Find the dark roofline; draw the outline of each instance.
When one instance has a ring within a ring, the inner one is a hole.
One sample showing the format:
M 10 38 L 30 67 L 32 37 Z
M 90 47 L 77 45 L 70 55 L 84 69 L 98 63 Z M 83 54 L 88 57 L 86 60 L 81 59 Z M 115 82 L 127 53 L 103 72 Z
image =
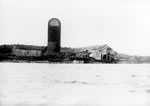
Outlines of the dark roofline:
M 39 46 L 33 46 L 21 45 L 14 45 L 13 48 L 24 50 L 38 50 L 42 51 L 44 48 L 45 47 Z
M 111 47 L 106 44 L 102 45 L 98 45 L 90 46 L 85 47 L 73 48 L 75 51 L 76 52 L 82 52 L 86 50 L 91 50 L 89 51 L 94 50 L 101 50 L 101 51 L 105 49 L 105 48 L 109 48 L 113 49 Z

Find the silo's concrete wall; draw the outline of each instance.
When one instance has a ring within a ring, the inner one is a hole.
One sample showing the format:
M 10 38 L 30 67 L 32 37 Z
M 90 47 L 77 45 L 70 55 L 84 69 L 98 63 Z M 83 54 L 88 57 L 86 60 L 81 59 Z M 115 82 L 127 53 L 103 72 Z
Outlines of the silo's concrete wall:
M 48 54 L 55 53 L 59 53 L 61 48 L 61 24 L 59 20 L 55 18 L 53 18 L 49 20 L 48 25 L 48 45 L 47 52 Z

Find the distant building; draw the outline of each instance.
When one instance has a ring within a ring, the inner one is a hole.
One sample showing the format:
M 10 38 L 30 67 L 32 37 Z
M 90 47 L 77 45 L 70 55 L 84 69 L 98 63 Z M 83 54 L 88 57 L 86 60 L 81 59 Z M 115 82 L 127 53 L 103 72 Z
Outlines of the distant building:
M 34 49 L 36 48 L 32 49 L 24 48 L 19 48 L 15 46 L 14 46 L 12 50 L 12 54 L 16 56 L 37 56 L 35 57 L 41 56 L 42 52 L 40 49 Z

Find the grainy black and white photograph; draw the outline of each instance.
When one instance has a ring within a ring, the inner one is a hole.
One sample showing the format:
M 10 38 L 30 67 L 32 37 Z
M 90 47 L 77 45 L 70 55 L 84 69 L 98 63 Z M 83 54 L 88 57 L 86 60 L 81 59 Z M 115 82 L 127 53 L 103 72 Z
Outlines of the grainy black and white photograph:
M 150 0 L 0 0 L 0 106 L 150 106 L 150 40 Z

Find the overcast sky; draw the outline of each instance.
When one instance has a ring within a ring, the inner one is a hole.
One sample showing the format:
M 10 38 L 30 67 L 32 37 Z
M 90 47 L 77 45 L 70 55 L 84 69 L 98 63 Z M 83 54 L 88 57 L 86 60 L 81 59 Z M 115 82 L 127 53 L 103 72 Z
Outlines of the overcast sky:
M 149 41 L 150 35 L 150 0 L 0 0 L 0 44 L 19 44 L 34 45 L 38 45 L 47 46 L 47 28 L 48 20 L 54 17 L 58 18 L 61 22 L 62 26 L 61 41 L 61 46 L 72 47 L 80 47 L 92 45 L 107 44 L 115 50 L 119 52 L 124 53 L 138 55 L 150 55 L 150 39 Z

